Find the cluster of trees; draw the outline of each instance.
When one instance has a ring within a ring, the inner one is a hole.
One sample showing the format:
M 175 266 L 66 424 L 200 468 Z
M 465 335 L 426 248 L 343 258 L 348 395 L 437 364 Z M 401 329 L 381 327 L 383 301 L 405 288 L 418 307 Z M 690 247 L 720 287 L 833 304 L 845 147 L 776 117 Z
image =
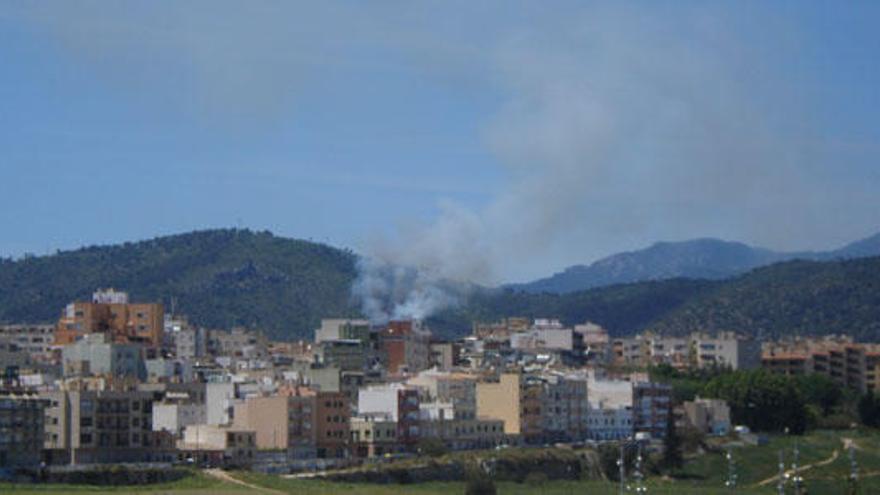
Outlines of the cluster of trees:
M 649 370 L 652 379 L 672 385 L 675 401 L 692 400 L 695 396 L 724 399 L 730 405 L 732 420 L 735 424 L 742 424 L 758 431 L 769 431 L 799 433 L 813 427 L 845 427 L 860 420 L 866 425 L 875 426 L 864 419 L 870 417 L 870 405 L 856 407 L 859 402 L 858 394 L 841 387 L 828 377 L 818 374 L 790 377 L 774 374 L 764 370 L 733 371 L 720 369 L 699 370 L 690 372 L 680 372 L 667 365 L 660 365 Z M 869 401 L 862 399 L 863 403 L 876 406 L 878 424 L 880 424 L 880 401 L 871 397 Z M 863 408 L 867 414 L 860 414 Z

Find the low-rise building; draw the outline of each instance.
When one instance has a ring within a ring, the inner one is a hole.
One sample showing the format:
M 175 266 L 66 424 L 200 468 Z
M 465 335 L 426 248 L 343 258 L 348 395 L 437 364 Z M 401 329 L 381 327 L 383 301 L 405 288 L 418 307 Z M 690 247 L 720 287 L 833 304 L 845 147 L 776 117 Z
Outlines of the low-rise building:
M 406 451 L 406 446 L 398 440 L 398 426 L 396 421 L 392 419 L 390 415 L 385 413 L 376 413 L 372 414 L 365 414 L 352 417 L 350 422 L 351 434 L 352 455 L 359 458 L 380 457 L 385 455 L 402 453 Z
M 178 448 L 184 457 L 193 459 L 201 465 L 208 465 L 247 468 L 254 462 L 256 447 L 256 433 L 251 430 L 246 430 L 228 426 L 208 425 L 189 425 L 184 431 L 183 439 L 178 444 Z
M 683 405 L 688 424 L 702 433 L 714 435 L 727 435 L 731 430 L 730 409 L 726 401 L 719 399 L 707 399 L 698 397 L 693 401 L 685 401 Z

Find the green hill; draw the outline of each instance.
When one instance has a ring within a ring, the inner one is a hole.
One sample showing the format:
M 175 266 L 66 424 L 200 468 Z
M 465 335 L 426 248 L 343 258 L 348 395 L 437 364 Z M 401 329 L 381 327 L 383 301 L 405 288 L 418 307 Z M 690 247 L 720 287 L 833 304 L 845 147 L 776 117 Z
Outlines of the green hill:
M 208 230 L 112 246 L 90 247 L 59 253 L 55 255 L 0 262 L 0 321 L 17 322 L 54 321 L 65 304 L 74 300 L 88 300 L 97 287 L 114 287 L 129 292 L 134 301 L 160 301 L 170 306 L 173 297 L 176 308 L 195 322 L 209 327 L 226 328 L 237 325 L 264 329 L 268 335 L 279 338 L 299 338 L 309 336 L 322 316 L 351 314 L 350 285 L 356 274 L 355 265 L 356 257 L 353 253 L 310 242 L 276 237 L 270 233 L 245 230 Z

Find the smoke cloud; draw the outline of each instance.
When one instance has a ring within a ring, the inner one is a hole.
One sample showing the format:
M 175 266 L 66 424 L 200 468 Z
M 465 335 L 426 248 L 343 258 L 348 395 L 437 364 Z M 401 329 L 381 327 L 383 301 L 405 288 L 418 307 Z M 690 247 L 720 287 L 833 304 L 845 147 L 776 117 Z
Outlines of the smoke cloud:
M 655 20 L 626 9 L 596 9 L 546 29 L 524 30 L 506 37 L 491 50 L 492 77 L 507 98 L 487 128 L 485 140 L 507 172 L 506 186 L 480 211 L 444 203 L 437 221 L 400 233 L 393 243 L 372 245 L 353 290 L 367 316 L 380 321 L 392 316 L 423 317 L 464 299 L 457 287 L 468 282 L 495 284 L 503 276 L 523 272 L 564 245 L 585 242 L 595 246 L 619 244 L 634 232 L 668 238 L 670 231 L 656 231 L 655 224 L 669 225 L 669 219 L 687 218 L 689 229 L 699 225 L 705 235 L 713 233 L 719 220 L 716 203 L 735 208 L 762 205 L 777 192 L 807 194 L 796 181 L 795 159 L 775 137 L 779 109 L 765 106 L 775 95 L 757 91 L 743 75 L 755 70 L 771 71 L 764 58 L 740 49 L 719 18 L 696 13 L 672 20 Z M 391 266 L 410 266 L 403 276 Z

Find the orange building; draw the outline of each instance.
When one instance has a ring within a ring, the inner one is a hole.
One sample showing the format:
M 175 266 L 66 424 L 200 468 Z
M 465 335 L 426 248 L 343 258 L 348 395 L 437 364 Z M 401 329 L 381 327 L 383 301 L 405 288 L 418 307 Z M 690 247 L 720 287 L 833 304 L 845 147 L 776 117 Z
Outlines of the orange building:
M 162 304 L 129 304 L 127 294 L 109 289 L 96 291 L 91 302 L 74 302 L 67 305 L 63 311 L 56 328 L 55 343 L 62 345 L 71 344 L 84 335 L 94 333 L 106 333 L 114 343 L 142 343 L 157 347 L 161 344 L 164 327 L 164 310 Z

